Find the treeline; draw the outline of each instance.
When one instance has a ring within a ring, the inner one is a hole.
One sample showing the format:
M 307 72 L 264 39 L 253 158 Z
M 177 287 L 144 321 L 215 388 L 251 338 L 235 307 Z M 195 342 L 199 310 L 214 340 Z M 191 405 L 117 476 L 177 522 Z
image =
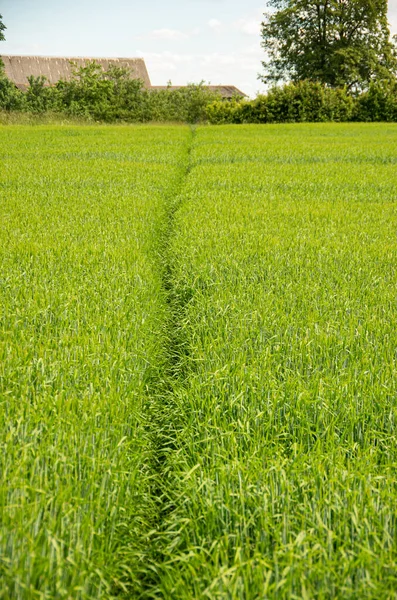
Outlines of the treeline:
M 225 100 L 202 84 L 192 85 L 176 90 L 146 90 L 141 80 L 131 79 L 129 71 L 112 65 L 105 73 L 97 63 L 93 62 L 81 68 L 76 68 L 71 81 L 59 80 L 55 86 L 49 86 L 45 77 L 30 77 L 28 91 L 20 91 L 6 76 L 0 66 L 0 109 L 38 114 L 59 113 L 70 117 L 105 122 L 198 122 L 209 122 L 213 124 L 242 123 L 277 123 L 300 122 L 397 121 L 397 82 L 393 81 L 372 83 L 365 92 L 352 94 L 345 88 L 331 88 L 319 83 L 304 81 L 273 88 L 268 92 L 252 100 L 237 98 Z

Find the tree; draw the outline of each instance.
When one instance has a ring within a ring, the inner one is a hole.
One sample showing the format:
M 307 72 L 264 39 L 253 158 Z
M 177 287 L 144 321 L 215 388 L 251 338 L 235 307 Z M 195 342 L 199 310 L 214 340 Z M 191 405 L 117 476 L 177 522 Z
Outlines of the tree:
M 267 6 L 276 10 L 264 15 L 265 19 L 262 25 L 262 46 L 266 52 L 269 60 L 262 62 L 266 73 L 260 77 L 266 84 L 289 80 L 296 82 L 302 80 L 316 81 L 334 87 L 346 87 L 351 90 L 366 89 L 371 82 L 382 80 L 390 81 L 397 76 L 397 55 L 396 46 L 391 39 L 387 16 L 388 0 L 268 0 Z
M 22 110 L 24 103 L 24 97 L 21 91 L 17 89 L 15 85 L 8 79 L 5 73 L 4 66 L 0 56 L 0 110 Z M 6 28 L 2 21 L 2 16 L 0 13 L 0 41 L 6 40 L 3 32 Z
M 0 41 L 6 40 L 5 39 L 4 33 L 3 33 L 6 28 L 4 24 L 3 23 L 2 18 L 3 18 L 1 14 L 0 15 Z

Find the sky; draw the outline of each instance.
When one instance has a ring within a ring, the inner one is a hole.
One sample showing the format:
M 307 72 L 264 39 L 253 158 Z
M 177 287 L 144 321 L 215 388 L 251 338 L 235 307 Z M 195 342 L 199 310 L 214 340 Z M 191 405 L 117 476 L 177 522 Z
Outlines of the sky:
M 84 57 L 141 57 L 145 59 L 152 85 L 165 85 L 170 81 L 175 85 L 184 85 L 192 82 L 197 83 L 203 80 L 207 83 L 234 85 L 251 97 L 265 88 L 258 79 L 264 54 L 260 44 L 260 25 L 266 6 L 266 0 L 142 0 L 29 0 L 28 0 L 0 0 L 0 13 L 6 26 L 6 41 L 0 43 L 0 54 Z M 397 0 L 389 0 L 389 19 L 393 33 L 397 33 Z

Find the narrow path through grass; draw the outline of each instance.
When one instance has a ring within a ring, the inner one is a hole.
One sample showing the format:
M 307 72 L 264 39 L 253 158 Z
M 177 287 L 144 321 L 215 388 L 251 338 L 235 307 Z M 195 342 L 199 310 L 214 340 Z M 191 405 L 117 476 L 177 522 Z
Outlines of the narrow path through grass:
M 164 345 L 164 362 L 161 375 L 152 381 L 148 390 L 147 423 L 152 452 L 151 468 L 154 473 L 152 495 L 157 505 L 157 516 L 149 536 L 149 561 L 151 565 L 150 575 L 143 581 L 144 597 L 161 597 L 159 576 L 164 558 L 162 549 L 163 524 L 172 507 L 169 500 L 170 496 L 169 489 L 172 484 L 172 475 L 170 471 L 168 458 L 178 448 L 179 410 L 174 394 L 175 382 L 178 381 L 178 387 L 183 386 L 184 375 L 188 346 L 181 323 L 184 317 L 185 306 L 190 298 L 176 294 L 173 284 L 173 260 L 170 250 L 175 233 L 175 217 L 184 199 L 183 191 L 192 167 L 191 156 L 196 136 L 196 129 L 193 125 L 190 130 L 190 137 L 180 164 L 180 172 L 173 187 L 167 193 L 163 226 L 160 232 L 157 255 L 163 294 L 163 301 L 165 306 L 164 333 L 161 340 Z

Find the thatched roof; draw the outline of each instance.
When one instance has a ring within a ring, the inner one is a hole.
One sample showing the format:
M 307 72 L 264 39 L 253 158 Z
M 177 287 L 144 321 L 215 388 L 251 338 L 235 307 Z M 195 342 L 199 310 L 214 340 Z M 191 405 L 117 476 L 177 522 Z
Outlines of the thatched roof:
M 150 80 L 144 59 L 140 58 L 81 58 L 26 56 L 6 56 L 2 55 L 1 58 L 4 64 L 7 77 L 21 89 L 26 89 L 28 86 L 27 78 L 31 75 L 36 76 L 44 75 L 52 85 L 61 79 L 67 80 L 71 78 L 73 68 L 71 62 L 76 63 L 78 67 L 84 66 L 89 62 L 95 61 L 102 66 L 103 70 L 107 70 L 110 65 L 131 69 L 133 79 L 138 78 L 143 80 L 145 87 L 150 87 Z
M 224 99 L 230 99 L 233 97 L 238 97 L 242 98 L 247 96 L 234 86 L 230 85 L 218 85 L 216 86 L 212 85 L 207 86 L 203 86 L 204 88 L 217 93 Z M 188 86 L 150 86 L 150 90 L 158 91 L 167 90 L 173 91 L 186 88 Z

